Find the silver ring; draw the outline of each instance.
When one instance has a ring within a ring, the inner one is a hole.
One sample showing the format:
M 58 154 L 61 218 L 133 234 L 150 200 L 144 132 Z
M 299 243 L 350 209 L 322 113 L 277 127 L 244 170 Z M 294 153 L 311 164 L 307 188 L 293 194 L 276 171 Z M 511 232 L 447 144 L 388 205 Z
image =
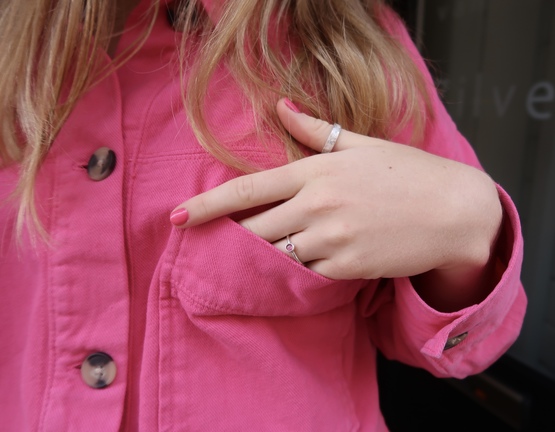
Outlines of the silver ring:
M 304 263 L 300 260 L 295 251 L 295 245 L 290 241 L 290 237 L 288 234 L 286 237 L 287 243 L 285 247 L 287 253 L 294 259 L 299 263 L 304 266 Z
M 338 139 L 340 133 L 342 129 L 340 125 L 336 123 L 333 126 L 331 131 L 321 152 L 322 154 L 326 153 L 330 153 L 333 149 Z

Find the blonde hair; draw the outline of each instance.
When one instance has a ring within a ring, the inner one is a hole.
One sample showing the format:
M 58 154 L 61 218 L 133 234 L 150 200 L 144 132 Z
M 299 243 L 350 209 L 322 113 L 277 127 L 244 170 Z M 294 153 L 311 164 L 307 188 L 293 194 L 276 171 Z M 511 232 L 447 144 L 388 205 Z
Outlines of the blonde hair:
M 415 140 L 422 135 L 429 104 L 423 77 L 406 52 L 381 24 L 382 5 L 380 0 L 236 0 L 223 1 L 215 25 L 202 8 L 200 0 L 184 0 L 177 5 L 175 26 L 184 35 L 179 49 L 182 68 L 192 68 L 191 79 L 183 85 L 184 104 L 195 134 L 206 150 L 225 163 L 247 172 L 256 169 L 221 145 L 204 113 L 205 101 L 211 78 L 219 65 L 226 62 L 257 116 L 257 129 L 277 136 L 283 141 L 290 161 L 303 157 L 302 153 L 280 123 L 275 112 L 275 104 L 280 97 L 288 97 L 314 116 L 339 123 L 346 129 L 363 134 L 387 138 L 396 132 L 391 125 L 396 124 L 398 129 L 412 121 Z M 18 236 L 28 217 L 44 236 L 34 203 L 34 185 L 39 168 L 57 134 L 80 96 L 97 81 L 110 72 L 95 62 L 96 52 L 107 48 L 114 34 L 117 6 L 106 0 L 35 0 L 31 2 L 3 1 L 0 6 L 0 103 L 2 130 L 0 137 L 0 156 L 2 167 L 16 162 L 21 165 L 17 196 L 20 202 L 16 225 Z M 116 68 L 136 52 L 150 31 L 160 7 L 159 1 L 154 1 L 143 38 L 113 61 Z M 193 36 L 195 41 L 194 62 L 183 61 L 190 55 L 185 50 L 185 39 Z

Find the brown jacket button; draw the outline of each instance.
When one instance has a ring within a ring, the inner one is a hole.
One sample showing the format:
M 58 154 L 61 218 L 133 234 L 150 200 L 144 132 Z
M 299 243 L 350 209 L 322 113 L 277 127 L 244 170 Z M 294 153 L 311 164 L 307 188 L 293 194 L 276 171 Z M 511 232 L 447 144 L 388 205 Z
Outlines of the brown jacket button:
M 105 353 L 101 352 L 97 352 L 88 356 L 81 365 L 81 375 L 84 382 L 90 387 L 98 389 L 109 386 L 114 380 L 117 372 L 115 363 L 112 358 L 112 357 Z
M 116 164 L 116 156 L 114 152 L 110 149 L 106 147 L 100 147 L 90 158 L 87 167 L 88 174 L 91 179 L 95 181 L 103 180 L 111 174 L 115 168 Z
M 456 346 L 460 343 L 467 337 L 468 333 L 469 332 L 464 332 L 464 333 L 448 339 L 445 345 L 444 350 L 447 350 L 452 348 Z

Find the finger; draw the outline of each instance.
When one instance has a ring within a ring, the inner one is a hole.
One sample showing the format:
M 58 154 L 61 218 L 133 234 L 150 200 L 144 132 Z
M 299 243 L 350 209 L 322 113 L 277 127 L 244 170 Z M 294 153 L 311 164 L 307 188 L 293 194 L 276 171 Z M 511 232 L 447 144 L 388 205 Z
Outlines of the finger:
M 326 259 L 317 259 L 319 260 L 314 260 L 306 264 L 305 266 L 314 272 L 319 274 L 330 279 L 340 280 L 341 279 L 349 279 L 349 278 L 341 276 L 342 274 L 340 269 L 334 264 L 332 260 Z
M 307 231 L 304 231 L 289 235 L 290 242 L 294 247 L 294 252 L 304 265 L 308 266 L 311 261 L 323 259 L 325 256 L 325 251 L 321 246 L 318 237 Z M 290 252 L 288 252 L 286 248 L 288 243 L 287 238 L 283 238 L 273 243 L 273 244 L 277 249 L 289 255 L 293 259 Z
M 297 197 L 295 197 L 275 207 L 261 213 L 239 221 L 242 226 L 269 242 L 273 243 L 291 233 L 302 231 L 306 228 L 308 223 L 307 213 Z
M 170 219 L 173 224 L 180 227 L 190 227 L 201 224 L 222 216 L 262 205 L 288 199 L 295 195 L 302 187 L 304 183 L 304 169 L 301 161 L 270 170 L 239 177 L 189 199 L 175 208 L 172 212 Z
M 363 279 L 365 274 L 362 274 L 356 269 L 351 260 L 344 256 L 342 258 L 341 254 L 335 254 L 332 256 L 328 255 L 329 258 L 326 258 L 313 260 L 307 263 L 306 267 L 318 274 L 334 280 L 344 280 Z
M 356 279 L 361 278 L 355 270 L 352 260 L 341 250 L 335 245 L 329 242 L 324 235 L 308 228 L 309 229 L 289 235 L 289 240 L 294 246 L 294 251 L 301 262 L 308 268 L 316 273 L 331 279 Z M 288 245 L 287 238 L 282 238 L 272 244 L 279 250 L 289 255 L 294 259 L 285 247 Z
M 302 144 L 316 151 L 321 152 L 328 137 L 332 130 L 332 125 L 323 120 L 315 118 L 300 112 L 293 110 L 294 105 L 287 99 L 281 99 L 277 105 L 277 113 L 283 125 L 294 138 Z M 339 151 L 363 145 L 368 145 L 371 138 L 367 137 L 344 130 L 342 130 L 334 147 L 334 151 Z
M 349 259 L 341 256 L 334 246 L 327 242 L 323 236 L 309 229 L 304 231 L 289 235 L 289 240 L 294 246 L 294 252 L 305 267 L 319 274 L 328 278 L 337 280 L 342 279 L 347 280 L 354 279 L 358 279 L 362 277 L 352 270 L 352 264 Z M 273 243 L 276 248 L 294 258 L 286 249 L 288 243 L 286 237 Z

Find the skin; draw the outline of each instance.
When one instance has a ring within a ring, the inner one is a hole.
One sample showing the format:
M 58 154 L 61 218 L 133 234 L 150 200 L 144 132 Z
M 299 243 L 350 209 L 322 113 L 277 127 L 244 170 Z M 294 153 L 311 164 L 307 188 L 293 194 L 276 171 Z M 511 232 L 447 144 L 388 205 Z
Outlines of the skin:
M 278 168 L 237 178 L 189 199 L 176 207 L 188 209 L 189 220 L 179 228 L 189 228 L 228 214 L 265 204 L 285 201 L 280 205 L 238 222 L 285 253 L 286 235 L 290 235 L 298 256 L 311 270 L 333 279 L 365 279 L 410 277 L 419 294 L 431 307 L 444 312 L 455 311 L 479 302 L 489 294 L 496 283 L 490 257 L 502 220 L 502 210 L 495 184 L 486 174 L 469 166 L 430 154 L 408 146 L 356 134 L 343 130 L 332 153 L 315 155 Z M 292 136 L 307 147 L 320 152 L 332 128 L 327 122 L 293 111 L 281 100 L 277 105 L 278 116 Z

